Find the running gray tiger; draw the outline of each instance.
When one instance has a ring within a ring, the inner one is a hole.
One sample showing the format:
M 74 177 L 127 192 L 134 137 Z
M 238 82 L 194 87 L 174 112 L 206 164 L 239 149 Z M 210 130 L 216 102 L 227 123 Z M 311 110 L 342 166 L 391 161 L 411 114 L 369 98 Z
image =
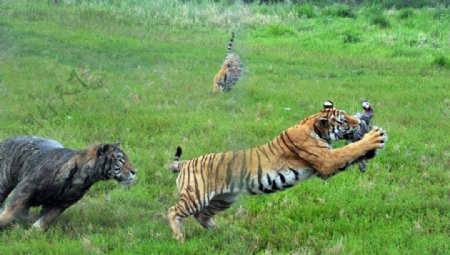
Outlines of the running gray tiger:
M 0 229 L 4 228 L 20 216 L 27 215 L 30 207 L 42 206 L 39 218 L 32 226 L 43 231 L 47 229 L 50 222 L 63 212 L 67 208 L 82 198 L 91 186 L 98 181 L 103 180 L 114 179 L 125 185 L 129 185 L 135 177 L 135 169 L 124 152 L 120 149 L 119 144 L 104 144 L 94 145 L 82 150 L 75 150 L 66 148 L 54 140 L 29 136 L 18 136 L 0 142 L 0 207 L 8 196 L 10 196 L 9 200 L 0 216 Z

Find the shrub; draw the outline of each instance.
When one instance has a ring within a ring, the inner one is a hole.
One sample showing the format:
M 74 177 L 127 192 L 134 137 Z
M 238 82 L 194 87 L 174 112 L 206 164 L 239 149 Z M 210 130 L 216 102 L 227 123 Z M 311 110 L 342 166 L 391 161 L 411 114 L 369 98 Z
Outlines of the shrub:
M 450 61 L 447 57 L 440 55 L 441 56 L 436 56 L 433 60 L 432 64 L 437 66 L 442 67 L 450 68 Z
M 360 36 L 355 33 L 351 31 L 347 31 L 342 34 L 344 44 L 345 43 L 356 43 L 361 42 L 361 40 Z
M 390 25 L 389 21 L 384 14 L 380 11 L 381 12 L 376 12 L 371 15 L 370 22 L 373 26 L 374 25 L 378 26 L 382 28 L 386 28 L 390 27 L 391 23 Z
M 434 9 L 434 13 L 433 15 L 434 19 L 448 19 L 449 17 L 448 18 L 450 12 L 448 8 L 447 9 L 445 8 Z
M 299 18 L 311 18 L 315 17 L 315 10 L 313 5 L 309 4 L 304 4 L 302 5 L 296 5 L 294 10 Z
M 272 24 L 274 25 L 270 25 L 267 29 L 268 34 L 275 36 L 293 35 L 294 33 L 294 31 L 288 26 L 280 24 Z
M 330 7 L 324 9 L 323 13 L 326 15 L 331 16 L 349 18 L 356 18 L 357 16 L 356 14 L 350 6 L 346 5 L 341 5 L 337 4 L 339 5 L 334 5 Z
M 401 10 L 400 9 L 399 16 L 397 16 L 401 19 L 406 19 L 413 16 L 414 12 L 412 8 L 406 8 Z

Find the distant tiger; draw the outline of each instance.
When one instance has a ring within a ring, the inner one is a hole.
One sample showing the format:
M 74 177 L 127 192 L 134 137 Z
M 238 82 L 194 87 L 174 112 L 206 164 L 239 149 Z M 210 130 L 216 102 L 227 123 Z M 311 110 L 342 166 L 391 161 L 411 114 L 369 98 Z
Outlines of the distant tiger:
M 184 236 L 181 230 L 181 220 L 191 215 L 205 228 L 213 228 L 215 224 L 212 219 L 215 214 L 230 207 L 239 193 L 260 194 L 266 194 L 286 189 L 310 177 L 317 176 L 325 178 L 348 167 L 362 155 L 371 150 L 383 147 L 385 139 L 384 131 L 380 128 L 374 128 L 360 140 L 340 148 L 333 149 L 330 145 L 332 141 L 344 139 L 345 135 L 350 133 L 359 127 L 359 119 L 331 106 L 303 120 L 298 124 L 285 130 L 269 143 L 250 149 L 209 154 L 189 160 L 180 160 L 182 149 L 178 147 L 170 169 L 179 175 L 177 179 L 177 186 L 179 190 L 179 201 L 167 211 L 174 237 L 180 241 L 184 241 Z
M 242 64 L 238 55 L 232 52 L 233 43 L 234 39 L 234 32 L 232 32 L 232 37 L 231 37 L 227 51 L 227 55 L 220 70 L 216 75 L 214 79 L 214 84 L 213 91 L 216 93 L 220 91 L 227 92 L 231 90 L 232 88 L 241 77 L 243 73 L 243 68 Z

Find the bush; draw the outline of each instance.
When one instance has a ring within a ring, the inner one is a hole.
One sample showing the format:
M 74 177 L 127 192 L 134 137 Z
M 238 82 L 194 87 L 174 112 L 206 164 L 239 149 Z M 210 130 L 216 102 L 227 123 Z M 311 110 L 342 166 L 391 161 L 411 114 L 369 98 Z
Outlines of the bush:
M 434 10 L 434 14 L 433 15 L 434 19 L 448 19 L 450 15 L 449 16 L 450 10 L 448 9 L 440 8 L 442 9 L 438 9 Z
M 351 31 L 347 31 L 342 34 L 344 44 L 345 43 L 357 43 L 362 41 L 360 37 L 360 36 L 355 33 Z
M 367 10 L 367 15 L 370 19 L 370 23 L 373 25 L 376 25 L 382 28 L 388 28 L 390 25 L 389 21 L 385 15 L 383 14 L 383 10 L 379 7 L 381 6 L 373 6 L 368 9 Z
M 432 63 L 437 66 L 442 67 L 450 68 L 450 61 L 447 57 L 440 55 L 441 56 L 436 56 L 433 61 Z
M 401 19 L 406 19 L 413 16 L 414 14 L 414 13 L 413 9 L 409 8 L 406 8 L 401 10 L 400 9 L 399 16 L 397 16 Z
M 325 8 L 323 12 L 325 15 L 338 17 L 351 18 L 356 18 L 357 16 L 351 7 L 347 5 L 333 5 L 333 6 Z
M 381 27 L 382 28 L 387 28 L 391 25 L 390 24 L 387 18 L 383 15 L 379 15 L 377 16 L 373 16 L 371 19 L 371 24 L 373 25 L 377 25 Z
M 270 25 L 267 29 L 267 32 L 269 35 L 276 36 L 292 35 L 295 34 L 293 30 L 288 26 L 280 24 L 272 24 L 274 25 Z
M 315 17 L 315 7 L 311 4 L 302 4 L 304 5 L 299 5 L 295 6 L 295 9 L 294 9 L 296 13 L 299 18 L 311 18 Z

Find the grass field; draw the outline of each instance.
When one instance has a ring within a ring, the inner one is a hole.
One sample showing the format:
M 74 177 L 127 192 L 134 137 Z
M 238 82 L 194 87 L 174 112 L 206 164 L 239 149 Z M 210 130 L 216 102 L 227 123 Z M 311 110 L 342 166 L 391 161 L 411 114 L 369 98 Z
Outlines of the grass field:
M 311 5 L 247 5 L 195 1 L 183 3 L 172 0 L 138 1 L 78 1 L 55 4 L 51 1 L 3 1 L 0 5 L 0 139 L 25 134 L 52 138 L 71 148 L 81 148 L 94 143 L 120 141 L 138 170 L 138 182 L 127 189 L 112 181 L 96 184 L 85 197 L 59 217 L 45 234 L 29 231 L 30 222 L 20 222 L 0 232 L 0 254 L 364 254 L 450 254 L 450 135 L 450 10 L 446 8 L 400 9 L 381 9 L 376 6 L 349 7 L 338 5 L 318 8 Z M 246 148 L 266 143 L 286 128 L 319 111 L 324 101 L 330 98 L 340 108 L 352 113 L 360 110 L 361 98 L 370 99 L 376 112 L 374 122 L 388 131 L 388 145 L 368 166 L 368 171 L 362 175 L 356 166 L 328 180 L 312 179 L 283 192 L 265 196 L 241 196 L 234 207 L 215 217 L 219 227 L 213 231 L 205 230 L 191 218 L 184 221 L 187 242 L 179 245 L 173 238 L 165 213 L 177 198 L 175 175 L 167 171 L 166 164 L 172 159 L 177 145 L 184 147 L 183 158 L 187 159 L 207 153 Z M 235 50 L 244 62 L 245 76 L 230 93 L 212 95 L 212 81 L 225 56 L 231 30 L 236 31 Z M 37 217 L 38 209 L 33 209 L 32 216 Z

